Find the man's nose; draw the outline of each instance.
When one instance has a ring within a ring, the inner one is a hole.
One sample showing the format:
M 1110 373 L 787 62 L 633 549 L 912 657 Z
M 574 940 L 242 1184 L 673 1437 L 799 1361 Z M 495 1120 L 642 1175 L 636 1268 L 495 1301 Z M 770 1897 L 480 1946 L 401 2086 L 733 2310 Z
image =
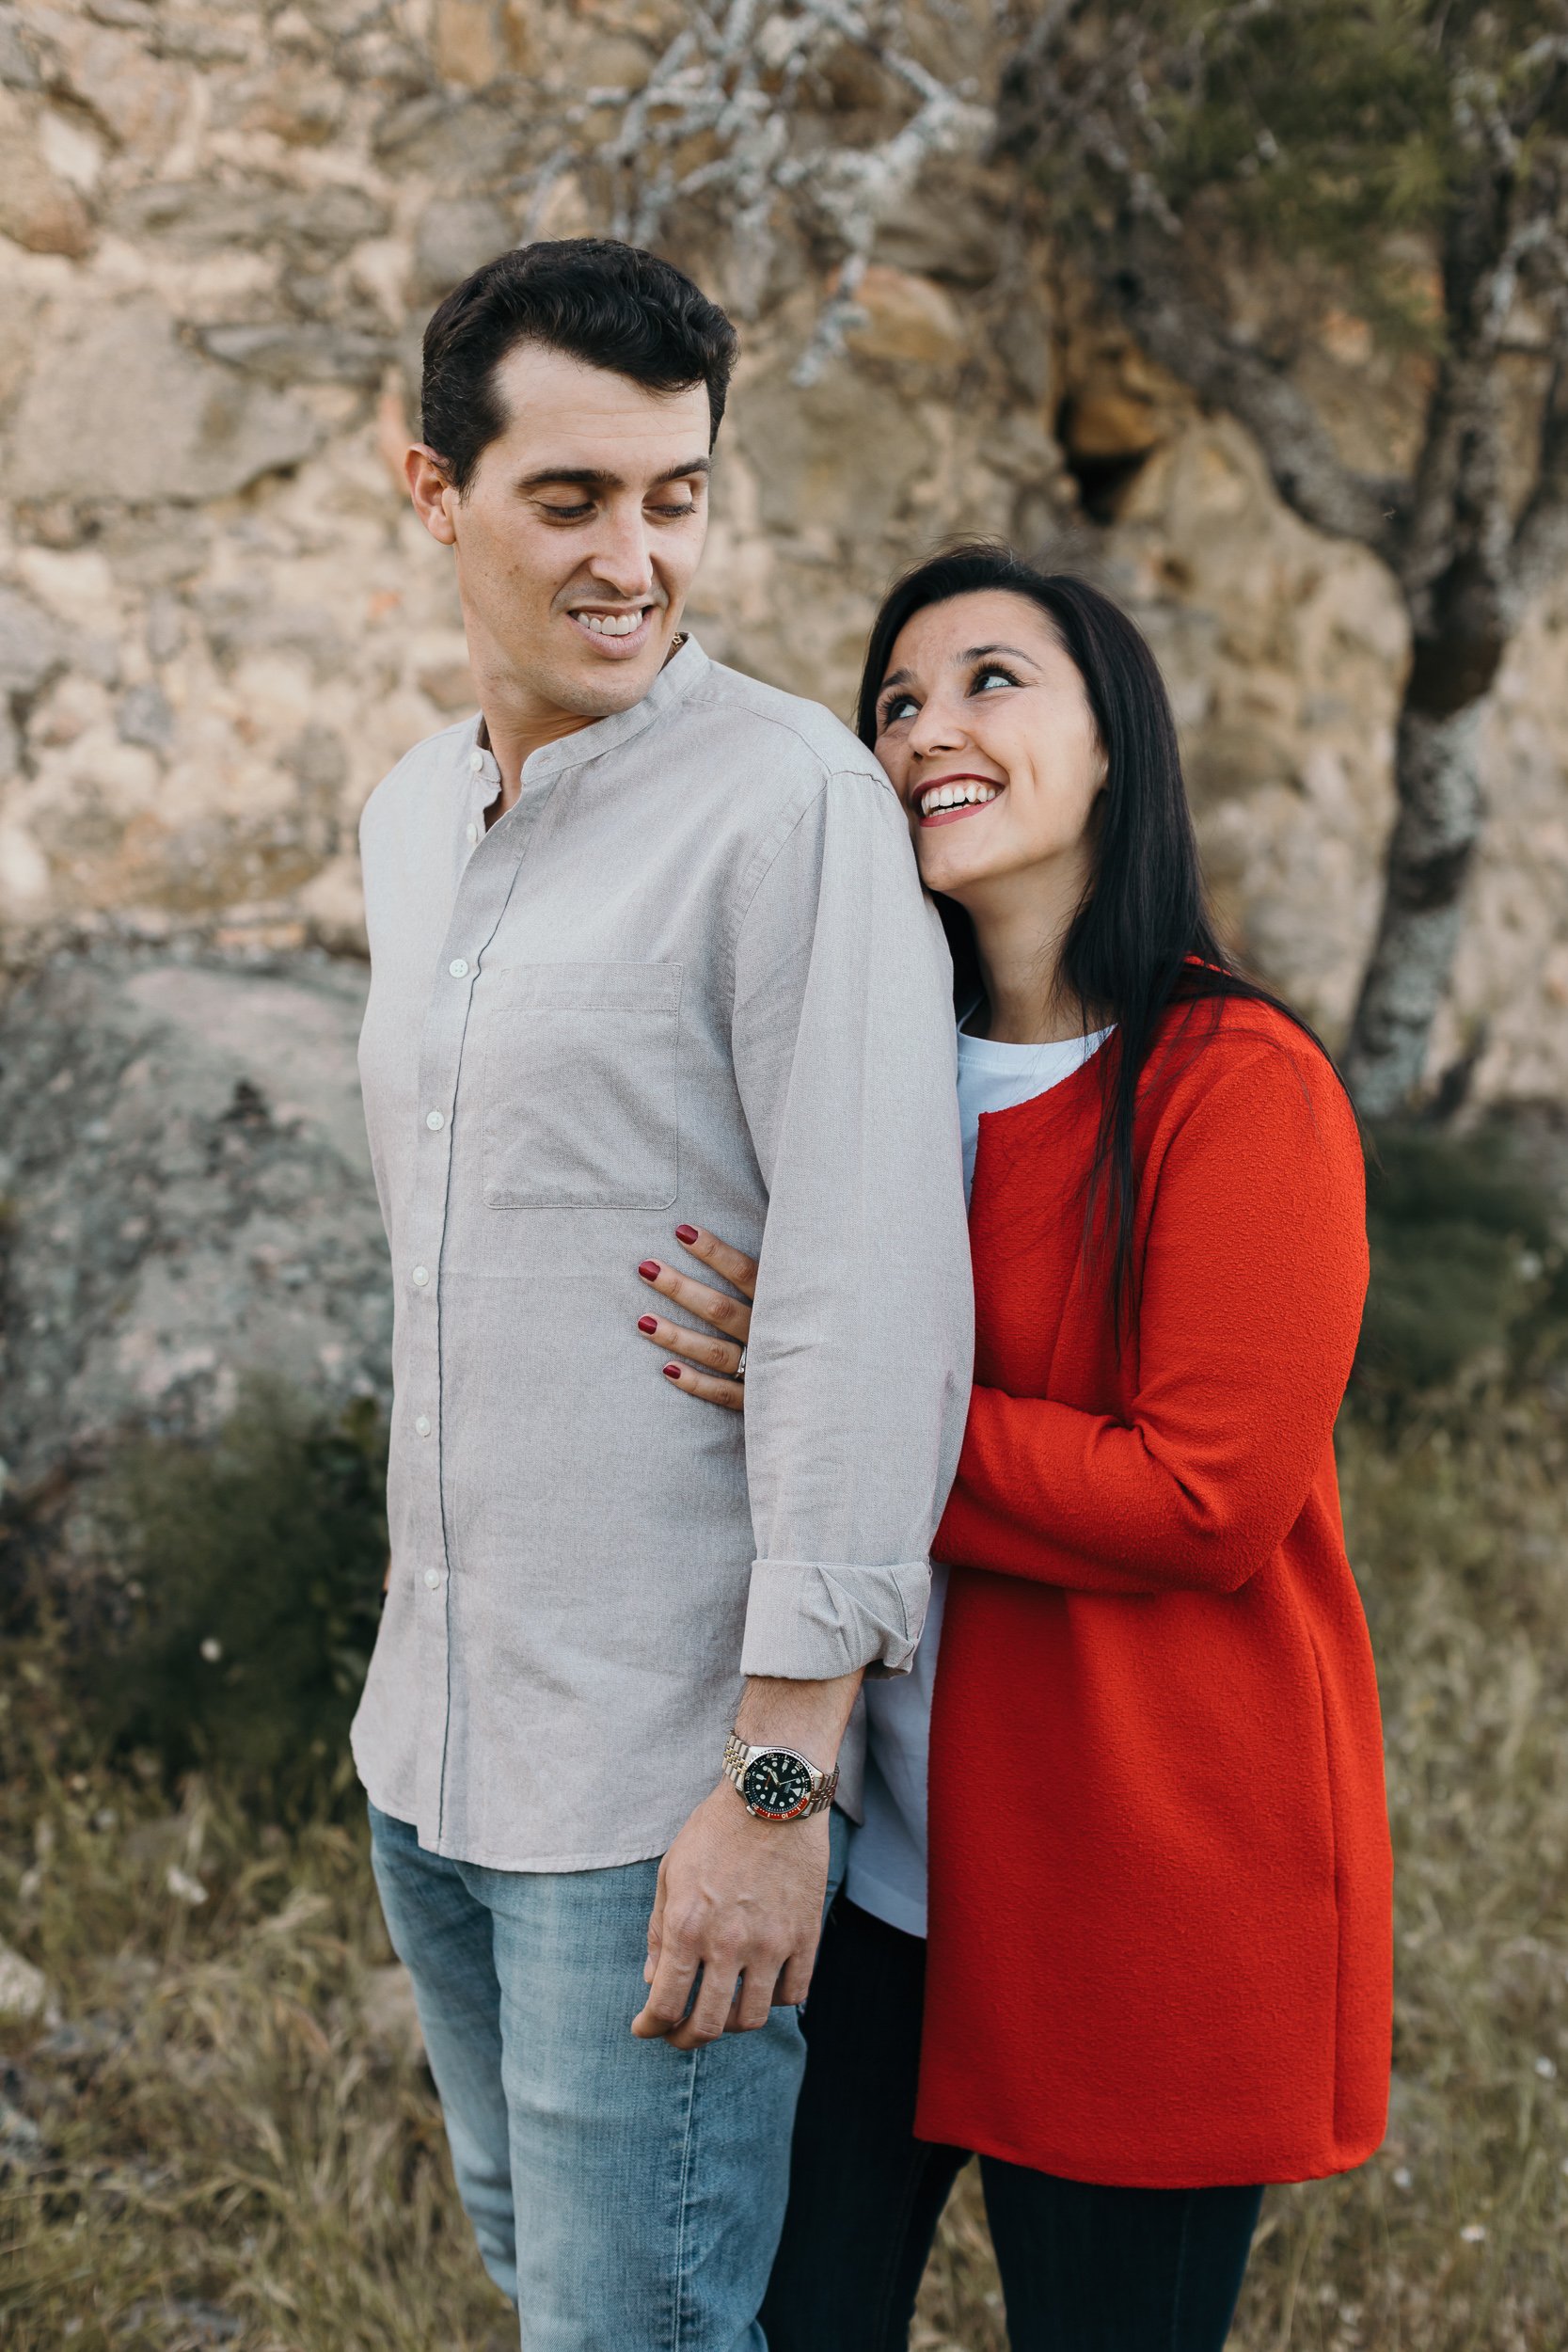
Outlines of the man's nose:
M 622 513 L 608 509 L 591 558 L 591 568 L 595 578 L 626 601 L 647 596 L 655 585 L 648 527 L 640 506 Z

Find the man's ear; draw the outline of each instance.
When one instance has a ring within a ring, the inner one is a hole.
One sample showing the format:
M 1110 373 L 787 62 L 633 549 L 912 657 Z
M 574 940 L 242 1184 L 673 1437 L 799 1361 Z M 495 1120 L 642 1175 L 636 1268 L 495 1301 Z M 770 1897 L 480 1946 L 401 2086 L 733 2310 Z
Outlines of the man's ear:
M 444 545 L 454 545 L 456 534 L 450 510 L 458 498 L 443 461 L 427 445 L 416 444 L 405 451 L 404 472 L 413 506 L 430 534 Z

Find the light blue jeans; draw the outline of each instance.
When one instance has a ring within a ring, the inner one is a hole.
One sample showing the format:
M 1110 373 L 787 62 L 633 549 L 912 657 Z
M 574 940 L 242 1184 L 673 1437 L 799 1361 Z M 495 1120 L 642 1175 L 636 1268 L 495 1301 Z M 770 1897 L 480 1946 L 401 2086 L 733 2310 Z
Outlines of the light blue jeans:
M 776 2008 L 767 2026 L 686 2052 L 631 2037 L 630 2022 L 644 2001 L 642 1970 L 657 1862 L 567 1874 L 511 1873 L 454 1861 L 420 1850 L 413 1827 L 370 1808 L 374 1872 L 393 1947 L 410 1972 L 429 2061 L 440 2095 L 459 2192 L 491 2279 L 517 2304 L 526 2352 L 767 2352 L 757 2317 L 779 2238 L 787 2191 L 791 2129 L 805 2052 L 797 2010 Z M 843 1872 L 845 1822 L 834 1813 L 830 1899 Z

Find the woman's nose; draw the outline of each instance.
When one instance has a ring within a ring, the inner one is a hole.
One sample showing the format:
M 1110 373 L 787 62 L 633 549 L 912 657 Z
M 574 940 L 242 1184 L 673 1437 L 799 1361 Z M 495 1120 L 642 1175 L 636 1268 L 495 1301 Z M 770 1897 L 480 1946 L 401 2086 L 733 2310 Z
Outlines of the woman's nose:
M 952 705 L 932 699 L 923 706 L 911 729 L 907 739 L 911 755 L 918 758 L 927 758 L 935 754 L 952 752 L 967 739 L 961 711 Z

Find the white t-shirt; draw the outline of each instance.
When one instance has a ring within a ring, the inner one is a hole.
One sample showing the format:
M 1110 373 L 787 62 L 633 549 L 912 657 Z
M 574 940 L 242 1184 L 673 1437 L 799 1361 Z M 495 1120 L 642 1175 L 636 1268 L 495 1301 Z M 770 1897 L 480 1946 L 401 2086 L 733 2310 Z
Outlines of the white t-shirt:
M 922 1638 L 908 1675 L 867 1681 L 864 1688 L 868 1737 L 863 1823 L 852 1832 L 846 1882 L 847 1895 L 859 1907 L 909 1934 L 927 1933 L 927 1759 L 931 1699 L 945 1601 L 946 1569 L 933 1562 L 930 1601 Z M 1076 1071 L 1110 1034 L 1109 1029 L 1060 1042 L 1020 1045 L 970 1037 L 960 1026 L 958 1041 L 958 1081 L 967 1196 L 972 1188 L 981 1114 L 1007 1108 L 1042 1094 Z

